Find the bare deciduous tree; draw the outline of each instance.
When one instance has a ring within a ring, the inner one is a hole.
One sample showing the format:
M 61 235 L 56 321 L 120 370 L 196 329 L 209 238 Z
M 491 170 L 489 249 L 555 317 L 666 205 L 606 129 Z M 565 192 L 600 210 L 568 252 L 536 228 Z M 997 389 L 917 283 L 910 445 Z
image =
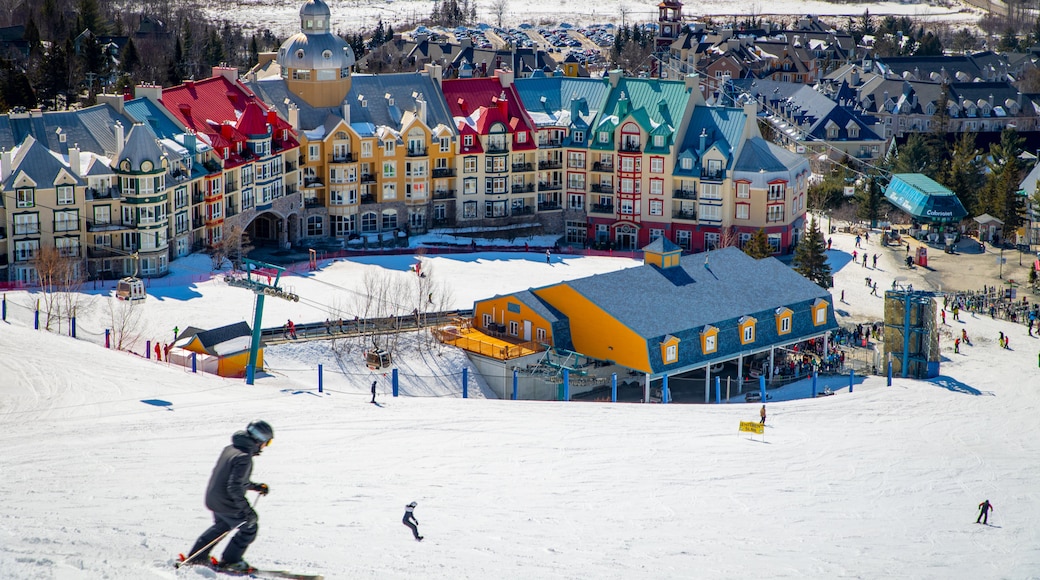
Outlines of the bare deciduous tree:
M 244 229 L 236 225 L 230 227 L 225 231 L 222 239 L 211 246 L 210 251 L 212 265 L 214 270 L 222 269 L 226 261 L 230 261 L 234 269 L 241 269 L 241 261 L 253 248 L 249 235 Z
M 110 326 L 112 333 L 114 348 L 118 350 L 134 349 L 141 336 L 141 320 L 144 302 L 135 300 L 122 300 L 109 298 L 107 305 Z
M 37 273 L 42 293 L 41 307 L 45 315 L 44 328 L 52 331 L 52 326 L 57 325 L 56 330 L 61 330 L 63 320 L 70 320 L 83 296 L 78 291 L 82 285 L 81 264 L 79 260 L 65 255 L 54 246 L 45 246 L 38 251 L 33 263 Z

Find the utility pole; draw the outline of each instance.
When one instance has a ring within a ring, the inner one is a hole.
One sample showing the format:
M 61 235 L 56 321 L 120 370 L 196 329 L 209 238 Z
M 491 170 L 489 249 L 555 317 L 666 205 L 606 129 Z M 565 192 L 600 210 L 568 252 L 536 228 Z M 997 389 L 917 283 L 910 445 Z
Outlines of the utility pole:
M 248 259 L 242 259 L 246 272 L 244 278 L 229 275 L 225 276 L 225 281 L 228 285 L 252 290 L 256 295 L 252 333 L 248 364 L 246 370 L 246 384 L 253 385 L 260 341 L 263 308 L 265 296 L 269 295 L 295 302 L 299 302 L 299 296 L 293 293 L 284 291 L 277 285 L 285 268 Z M 273 280 L 268 276 L 270 283 L 266 284 L 260 281 L 260 271 L 273 272 Z M 255 272 L 257 278 L 253 278 Z

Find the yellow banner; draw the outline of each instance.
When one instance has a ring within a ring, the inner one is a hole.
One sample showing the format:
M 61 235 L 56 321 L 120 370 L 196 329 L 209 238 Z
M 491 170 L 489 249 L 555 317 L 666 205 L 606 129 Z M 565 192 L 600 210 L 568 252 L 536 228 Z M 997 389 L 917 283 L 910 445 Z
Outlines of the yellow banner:
M 751 421 L 741 421 L 739 431 L 742 432 L 746 432 L 758 434 L 764 434 L 764 426 L 760 423 L 755 422 Z

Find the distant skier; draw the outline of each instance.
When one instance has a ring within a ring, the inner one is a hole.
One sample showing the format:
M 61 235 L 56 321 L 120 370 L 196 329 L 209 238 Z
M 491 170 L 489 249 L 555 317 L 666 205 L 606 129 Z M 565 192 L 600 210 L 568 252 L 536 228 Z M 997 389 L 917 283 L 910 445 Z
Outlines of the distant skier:
M 550 250 L 547 249 L 545 253 L 546 258 L 546 262 L 547 264 L 551 264 L 551 254 Z
M 987 500 L 979 504 L 980 513 L 977 519 L 976 523 L 980 523 L 988 525 L 988 514 L 990 510 L 995 509 L 991 503 Z
M 235 432 L 232 437 L 232 444 L 224 448 L 212 472 L 207 488 L 205 503 L 207 508 L 214 512 L 214 524 L 199 537 L 192 549 L 187 564 L 206 564 L 209 560 L 209 552 L 219 539 L 233 530 L 238 530 L 224 551 L 218 567 L 230 571 L 247 572 L 252 569 L 243 559 L 244 552 L 256 537 L 258 530 L 258 518 L 245 496 L 246 491 L 256 491 L 265 496 L 269 491 L 268 485 L 253 483 L 250 479 L 253 466 L 253 456 L 258 456 L 273 439 L 273 428 L 266 421 L 253 421 L 242 431 Z
M 761 406 L 760 413 L 760 425 L 764 425 L 766 421 L 767 412 L 766 414 L 766 407 L 764 404 Z
M 371 394 L 372 396 L 371 403 L 376 403 L 376 399 L 377 381 L 373 381 L 371 385 Z
M 414 537 L 417 541 L 423 541 L 423 536 L 419 535 L 417 528 L 418 522 L 414 517 L 413 511 L 417 505 L 417 502 L 413 501 L 406 505 L 406 510 L 402 520 L 402 523 L 411 529 Z

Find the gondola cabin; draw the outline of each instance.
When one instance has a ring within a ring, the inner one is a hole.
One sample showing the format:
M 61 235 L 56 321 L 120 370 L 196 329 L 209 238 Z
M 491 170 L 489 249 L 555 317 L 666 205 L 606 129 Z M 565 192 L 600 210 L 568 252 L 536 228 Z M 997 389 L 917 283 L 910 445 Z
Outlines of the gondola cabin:
M 380 348 L 376 348 L 366 351 L 365 355 L 366 359 L 366 364 L 370 370 L 379 370 L 391 367 L 392 361 L 390 353 Z
M 121 300 L 125 300 L 132 301 L 145 299 L 147 296 L 144 284 L 141 279 L 134 277 L 124 277 L 118 282 L 116 292 L 116 297 Z

